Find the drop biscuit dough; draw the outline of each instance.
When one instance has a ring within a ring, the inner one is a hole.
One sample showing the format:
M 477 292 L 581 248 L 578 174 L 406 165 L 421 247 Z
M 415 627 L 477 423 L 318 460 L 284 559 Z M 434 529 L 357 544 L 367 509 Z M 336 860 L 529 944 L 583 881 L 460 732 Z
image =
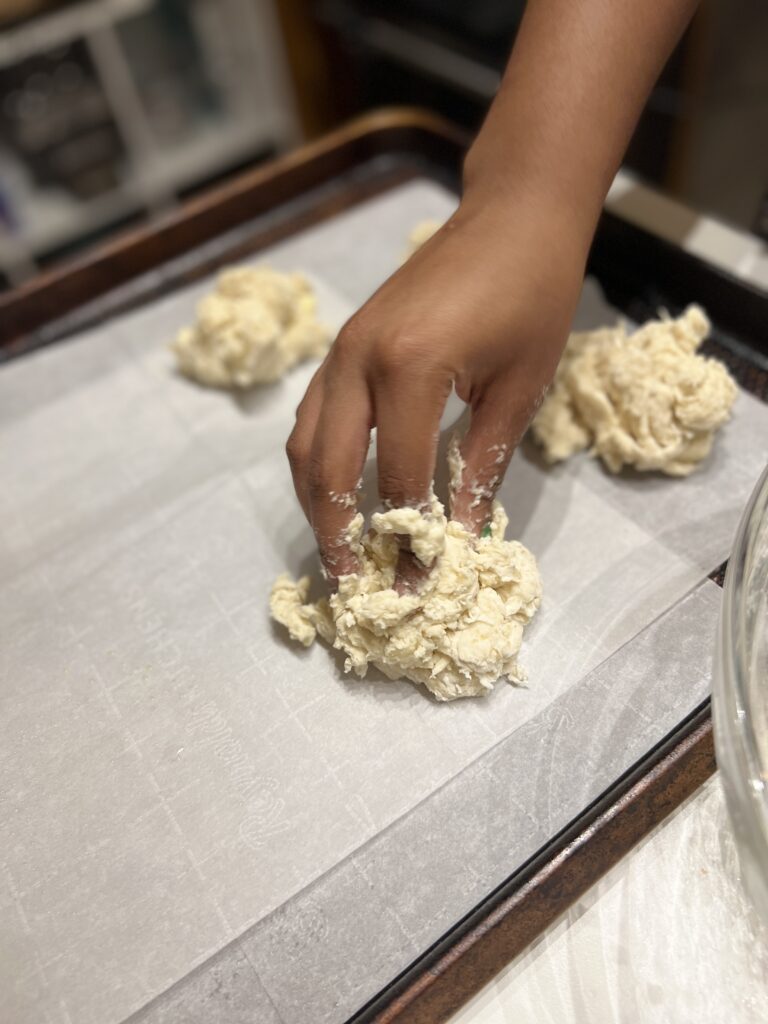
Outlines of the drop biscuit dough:
M 673 476 L 688 476 L 710 452 L 717 429 L 727 421 L 738 389 L 723 363 L 696 353 L 711 327 L 701 308 L 691 305 L 677 320 L 668 317 L 650 321 L 628 335 L 624 325 L 571 334 L 550 390 L 532 424 L 532 432 L 549 462 L 558 462 L 587 447 L 614 473 L 626 466 L 645 471 L 657 470 Z
M 311 357 L 322 357 L 332 342 L 331 332 L 316 319 L 316 299 L 311 285 L 301 274 L 280 272 L 265 266 L 255 267 L 231 267 L 219 275 L 215 289 L 199 302 L 195 324 L 179 332 L 172 345 L 181 372 L 205 385 L 228 388 L 248 388 L 258 384 L 274 382 L 298 362 Z
M 407 507 L 374 514 L 369 532 L 363 536 L 363 517 L 358 513 L 348 532 L 361 563 L 360 573 L 339 578 L 337 593 L 316 602 L 308 602 L 309 578 L 296 581 L 282 574 L 273 586 L 270 604 L 271 615 L 287 628 L 292 638 L 308 647 L 318 635 L 346 655 L 345 668 L 362 678 L 371 664 L 392 680 L 406 678 L 427 687 L 440 702 L 488 693 L 502 675 L 520 683 L 526 676 L 517 659 L 525 628 L 538 610 L 543 590 L 534 556 L 520 543 L 503 539 L 508 519 L 501 505 L 496 502 L 488 537 L 475 538 L 457 522 L 447 520 L 441 503 L 435 499 L 425 515 Z M 399 547 L 395 535 L 409 534 L 413 552 L 427 564 L 435 563 L 419 592 L 398 594 L 393 587 Z

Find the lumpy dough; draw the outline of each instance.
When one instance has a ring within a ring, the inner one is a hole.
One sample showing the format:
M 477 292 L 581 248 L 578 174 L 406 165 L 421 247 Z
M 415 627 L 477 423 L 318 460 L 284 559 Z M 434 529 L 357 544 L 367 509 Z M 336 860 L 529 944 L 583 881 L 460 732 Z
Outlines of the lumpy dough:
M 650 321 L 628 336 L 624 325 L 571 335 L 550 390 L 533 422 L 532 431 L 549 462 L 557 462 L 588 446 L 614 473 L 629 465 L 639 470 L 657 470 L 673 476 L 687 476 L 711 451 L 716 430 L 727 421 L 738 389 L 722 362 L 696 354 L 711 325 L 700 307 L 690 306 L 679 318 Z
M 534 556 L 520 543 L 503 539 L 508 519 L 502 507 L 496 502 L 489 536 L 477 539 L 455 521 L 447 521 L 441 504 L 435 498 L 430 512 L 423 516 L 413 509 L 395 509 L 372 516 L 371 529 L 363 538 L 363 518 L 358 513 L 348 533 L 362 565 L 360 573 L 339 578 L 338 591 L 326 599 L 308 604 L 309 578 L 295 582 L 287 575 L 280 576 L 273 586 L 270 604 L 271 616 L 286 627 L 293 639 L 309 647 L 317 634 L 346 655 L 345 669 L 363 677 L 371 664 L 392 680 L 405 678 L 424 685 L 441 701 L 486 694 L 501 676 L 520 682 L 526 678 L 517 658 L 525 628 L 541 604 L 542 587 Z M 424 560 L 436 560 L 419 593 L 398 594 L 393 588 L 398 549 L 395 534 L 409 534 L 413 551 Z
M 180 331 L 172 345 L 182 372 L 203 384 L 221 387 L 247 388 L 256 384 L 274 382 L 300 360 L 324 355 L 332 339 L 329 330 L 316 319 L 316 299 L 311 285 L 300 273 L 281 273 L 266 266 L 254 267 L 227 268 L 218 278 L 215 289 L 198 303 L 196 323 Z

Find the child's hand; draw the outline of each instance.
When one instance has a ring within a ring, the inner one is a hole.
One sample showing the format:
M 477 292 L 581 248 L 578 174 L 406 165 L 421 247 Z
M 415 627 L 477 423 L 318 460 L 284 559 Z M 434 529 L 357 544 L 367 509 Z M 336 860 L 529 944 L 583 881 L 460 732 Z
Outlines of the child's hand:
M 380 498 L 392 506 L 426 507 L 434 474 L 440 418 L 452 386 L 472 410 L 471 426 L 460 448 L 467 466 L 451 512 L 478 534 L 489 518 L 492 499 L 514 450 L 550 382 L 565 343 L 582 278 L 587 239 L 570 238 L 567 223 L 552 210 L 545 216 L 532 201 L 505 208 L 503 217 L 493 203 L 475 210 L 466 201 L 454 217 L 386 283 L 345 326 L 302 400 L 288 449 L 297 495 L 314 530 L 326 570 L 333 578 L 356 570 L 356 560 L 342 536 L 356 510 L 352 500 L 362 472 L 372 427 L 376 427 Z
M 659 0 L 655 4 L 598 0 L 529 0 L 500 89 L 465 164 L 465 194 L 458 214 L 385 284 L 347 324 L 311 384 L 300 407 L 288 448 L 297 494 L 315 532 L 326 569 L 332 577 L 355 571 L 355 557 L 344 539 L 372 427 L 376 426 L 380 497 L 396 506 L 425 504 L 433 477 L 440 416 L 452 386 L 472 408 L 472 423 L 462 448 L 467 467 L 452 513 L 476 531 L 487 521 L 491 499 L 518 441 L 552 377 L 567 336 L 591 237 L 605 196 L 650 88 L 695 8 L 695 0 Z

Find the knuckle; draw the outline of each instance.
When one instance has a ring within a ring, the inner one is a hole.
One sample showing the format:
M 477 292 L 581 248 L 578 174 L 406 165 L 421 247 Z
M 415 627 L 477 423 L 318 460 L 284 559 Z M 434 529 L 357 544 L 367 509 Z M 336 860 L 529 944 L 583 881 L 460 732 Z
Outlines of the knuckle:
M 420 327 L 412 330 L 402 328 L 393 334 L 382 336 L 374 346 L 371 361 L 373 372 L 381 379 L 393 378 L 400 381 L 406 378 L 424 385 L 430 393 L 445 387 L 447 382 L 453 383 L 457 370 L 453 358 L 434 333 Z
M 426 361 L 427 351 L 424 345 L 416 340 L 412 335 L 400 333 L 384 339 L 375 345 L 372 358 L 372 367 L 375 374 L 380 378 L 386 380 L 403 376 L 424 367 Z
M 294 430 L 289 437 L 286 443 L 286 454 L 290 465 L 294 470 L 304 465 L 307 459 L 307 453 L 304 445 Z
M 330 490 L 328 475 L 324 462 L 319 459 L 316 455 L 310 455 L 307 473 L 309 491 L 311 498 L 315 501 L 327 497 Z
M 337 361 L 341 360 L 346 361 L 354 354 L 358 352 L 363 339 L 364 331 L 359 314 L 355 314 L 351 319 L 347 321 L 341 329 L 334 343 L 332 353 L 333 359 Z
M 406 505 L 406 490 L 402 478 L 392 471 L 386 470 L 382 470 L 379 474 L 378 485 L 380 494 L 382 499 L 396 507 L 402 507 Z

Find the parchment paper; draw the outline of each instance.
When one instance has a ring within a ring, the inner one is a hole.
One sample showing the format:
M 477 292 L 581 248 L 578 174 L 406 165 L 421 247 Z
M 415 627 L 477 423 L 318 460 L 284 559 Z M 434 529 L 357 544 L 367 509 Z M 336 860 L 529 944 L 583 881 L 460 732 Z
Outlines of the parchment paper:
M 199 388 L 177 376 L 165 346 L 209 281 L 80 337 L 0 369 L 0 620 L 3 634 L 0 697 L 0 836 L 5 871 L 0 883 L 0 1008 L 10 1020 L 101 1024 L 121 1020 L 336 864 L 553 701 L 687 592 L 722 559 L 768 445 L 768 411 L 745 394 L 718 442 L 714 459 L 690 481 L 614 479 L 585 457 L 546 472 L 528 447 L 517 453 L 501 496 L 512 514 L 511 531 L 539 556 L 547 597 L 522 653 L 531 678 L 525 689 L 501 684 L 489 699 L 439 706 L 409 684 L 348 681 L 329 651 L 294 649 L 267 619 L 266 598 L 275 573 L 314 565 L 312 539 L 294 500 L 282 447 L 313 366 L 304 366 L 276 387 L 239 398 Z M 432 184 L 408 185 L 281 245 L 264 258 L 277 267 L 309 271 L 319 289 L 322 313 L 336 325 L 395 267 L 411 226 L 422 217 L 448 215 L 454 199 Z M 588 288 L 582 317 L 596 324 L 614 316 Z

